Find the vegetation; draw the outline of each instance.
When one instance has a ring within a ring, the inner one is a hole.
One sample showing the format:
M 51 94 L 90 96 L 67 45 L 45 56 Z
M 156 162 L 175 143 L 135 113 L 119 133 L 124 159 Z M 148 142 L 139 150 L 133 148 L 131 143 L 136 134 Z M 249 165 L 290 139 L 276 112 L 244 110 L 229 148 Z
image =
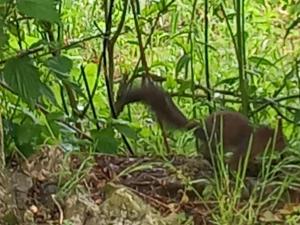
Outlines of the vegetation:
M 226 109 L 239 111 L 246 115 L 256 124 L 265 123 L 275 128 L 278 115 L 283 119 L 284 131 L 288 141 L 288 149 L 283 153 L 284 159 L 271 172 L 267 161 L 258 191 L 245 206 L 237 209 L 242 185 L 238 179 L 234 190 L 230 190 L 230 177 L 225 165 L 219 167 L 224 169 L 220 176 L 216 171 L 214 182 L 204 191 L 213 192 L 218 206 L 211 219 L 219 224 L 254 224 L 261 208 L 269 203 L 262 195 L 267 184 L 275 182 L 276 172 L 281 171 L 288 176 L 278 183 L 278 187 L 272 194 L 271 206 L 275 207 L 287 187 L 299 187 L 297 178 L 299 167 L 300 125 L 300 82 L 299 61 L 300 47 L 299 30 L 300 3 L 293 0 L 218 1 L 160 0 L 117 0 L 113 1 L 73 0 L 0 0 L 0 112 L 3 120 L 4 146 L 7 162 L 16 154 L 29 157 L 43 145 L 58 145 L 66 151 L 94 153 L 127 154 L 133 153 L 137 156 L 167 156 L 161 128 L 145 105 L 137 104 L 128 106 L 120 116 L 116 117 L 113 104 L 116 97 L 118 88 L 125 78 L 134 80 L 136 85 L 140 85 L 135 78 L 149 76 L 172 95 L 175 102 L 188 118 L 200 120 L 211 112 Z M 195 140 L 190 132 L 168 130 L 169 143 L 174 154 L 182 154 L 186 156 L 196 156 Z M 290 218 L 289 224 L 298 224 Z

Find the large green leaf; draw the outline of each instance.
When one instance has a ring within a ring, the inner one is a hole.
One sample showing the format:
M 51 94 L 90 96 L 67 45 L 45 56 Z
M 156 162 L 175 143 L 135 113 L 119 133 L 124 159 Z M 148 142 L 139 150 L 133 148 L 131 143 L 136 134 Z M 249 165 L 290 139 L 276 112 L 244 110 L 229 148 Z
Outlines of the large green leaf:
M 40 90 L 42 89 L 42 84 L 39 77 L 39 72 L 37 68 L 33 65 L 29 57 L 25 57 L 23 58 L 15 58 L 7 61 L 3 70 L 4 78 L 5 82 L 9 85 L 12 90 L 16 92 L 19 96 L 32 105 L 37 99 L 41 94 Z
M 55 5 L 57 1 L 55 0 L 17 0 L 17 7 L 20 12 L 32 17 L 36 19 L 44 20 L 50 22 L 59 22 L 59 15 Z
M 15 124 L 14 123 L 12 132 L 13 132 L 12 136 L 13 136 L 15 143 L 18 148 L 25 156 L 29 156 L 33 153 L 34 153 L 36 146 L 43 143 L 45 137 L 43 136 L 44 132 L 43 133 L 44 127 L 38 124 L 37 124 L 30 120 L 26 120 L 26 122 L 22 124 Z
M 106 128 L 105 128 L 99 131 L 92 131 L 92 136 L 95 141 L 95 145 L 97 153 L 98 152 L 107 153 L 112 153 L 110 154 L 116 153 L 120 144 L 120 141 L 115 138 L 114 134 L 114 130 L 110 127 Z

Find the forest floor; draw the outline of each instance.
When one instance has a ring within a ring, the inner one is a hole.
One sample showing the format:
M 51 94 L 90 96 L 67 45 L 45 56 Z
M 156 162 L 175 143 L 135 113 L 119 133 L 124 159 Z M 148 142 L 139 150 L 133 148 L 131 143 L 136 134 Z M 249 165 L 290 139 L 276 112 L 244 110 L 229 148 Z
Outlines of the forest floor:
M 214 189 L 214 171 L 208 162 L 198 157 L 190 158 L 182 156 L 176 156 L 165 159 L 143 157 L 139 158 L 133 157 L 104 155 L 88 156 L 82 153 L 65 153 L 56 147 L 46 147 L 25 161 L 17 157 L 11 161 L 9 176 L 18 214 L 17 218 L 27 224 L 33 223 L 38 224 L 170 224 L 211 224 L 218 219 L 213 216 L 222 213 L 221 206 Z M 299 192 L 287 188 L 275 208 L 269 208 L 268 204 L 259 209 L 259 214 L 255 215 L 262 225 L 272 222 L 283 222 L 285 218 L 299 211 L 300 207 L 298 203 L 300 198 Z M 235 210 L 243 209 L 249 202 L 250 191 L 256 181 L 251 178 L 247 177 L 246 188 L 241 193 L 235 204 Z M 269 186 L 265 193 L 271 193 L 277 188 Z M 235 198 L 224 191 L 224 196 L 227 200 Z

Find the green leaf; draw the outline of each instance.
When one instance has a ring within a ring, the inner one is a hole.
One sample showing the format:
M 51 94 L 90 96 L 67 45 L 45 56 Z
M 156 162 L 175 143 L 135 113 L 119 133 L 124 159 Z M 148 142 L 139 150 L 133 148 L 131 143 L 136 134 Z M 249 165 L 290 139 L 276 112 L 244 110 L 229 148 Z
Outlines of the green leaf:
M 267 59 L 262 57 L 256 56 L 251 56 L 253 57 L 249 57 L 249 61 L 250 61 L 258 65 L 262 64 L 263 65 L 271 66 L 277 68 L 275 64 L 271 62 Z
M 38 40 L 35 42 L 31 43 L 29 49 L 37 48 L 40 47 L 44 46 L 44 47 L 48 45 L 50 43 L 48 43 L 44 40 Z
M 183 93 L 187 90 L 188 90 L 190 89 L 192 85 L 192 81 L 190 80 L 186 80 L 182 81 L 179 83 L 180 85 L 178 89 L 178 92 L 182 94 Z
M 297 110 L 294 114 L 294 121 L 295 123 L 299 123 L 300 119 L 300 110 Z
M 148 138 L 152 136 L 153 134 L 149 128 L 147 127 L 142 127 L 141 131 L 139 133 L 142 138 Z
M 85 71 L 87 76 L 90 77 L 94 76 L 97 72 L 98 66 L 97 64 L 93 63 L 88 63 L 85 67 Z
M 16 126 L 15 133 L 18 143 L 18 144 L 22 145 L 23 144 L 27 144 L 31 143 L 35 139 L 37 139 L 42 130 L 41 126 L 39 125 L 34 124 L 30 123 L 25 123 L 27 124 L 24 124 Z M 29 130 L 31 132 L 28 132 Z M 27 132 L 25 132 L 26 130 Z
M 134 140 L 137 140 L 137 134 L 135 130 L 128 125 L 124 124 L 115 124 L 114 127 L 121 133 L 127 137 Z
M 85 95 L 82 90 L 79 84 L 76 83 L 72 81 L 68 80 L 64 80 L 65 84 L 69 85 L 69 87 L 81 97 L 85 97 Z
M 238 82 L 239 78 L 237 77 L 232 77 L 222 80 L 215 85 L 217 86 L 223 84 L 227 84 L 232 85 L 237 82 Z
M 43 135 L 43 131 L 44 127 L 39 124 L 37 124 L 30 120 L 25 120 L 27 121 L 22 124 L 15 124 L 14 123 L 12 132 L 13 132 L 12 136 L 13 136 L 15 143 L 18 148 L 25 156 L 28 156 L 35 152 L 35 146 L 42 144 L 44 139 Z
M 177 84 L 177 83 L 174 77 L 172 76 L 168 76 L 167 75 L 165 84 L 167 88 L 172 89 L 176 88 Z
M 50 113 L 46 115 L 47 119 L 51 121 L 58 120 L 64 120 L 65 118 L 65 116 L 63 112 L 59 111 L 54 111 L 56 112 L 50 112 Z
M 7 45 L 9 37 L 5 32 L 4 27 L 5 26 L 4 21 L 0 19 L 0 48 L 5 47 L 3 46 Z M 0 54 L 2 54 L 1 52 Z
M 33 65 L 29 57 L 25 57 L 23 58 L 18 58 L 12 59 L 7 61 L 3 70 L 4 79 L 6 83 L 10 86 L 10 88 L 14 91 L 22 98 L 30 104 L 33 105 L 34 103 L 41 94 L 42 84 L 39 77 L 39 72 L 37 68 Z
M 290 14 L 296 14 L 300 13 L 300 2 L 292 4 L 289 10 Z
M 53 92 L 47 85 L 43 84 L 42 83 L 40 91 L 42 95 L 48 98 L 51 102 L 52 103 L 56 106 L 58 106 L 55 96 Z
M 65 79 L 69 77 L 69 74 L 72 68 L 73 64 L 72 60 L 68 58 L 65 56 L 56 56 L 58 57 L 53 57 L 48 59 L 47 63 L 46 63 L 50 70 L 54 72 L 60 80 L 61 79 Z
M 92 131 L 92 136 L 95 141 L 95 145 L 96 149 L 97 152 L 108 153 L 112 154 L 116 153 L 120 144 L 120 141 L 119 141 L 115 138 L 113 129 L 110 127 L 106 128 L 105 128 L 99 131 Z
M 36 19 L 43 20 L 50 22 L 59 22 L 59 14 L 56 8 L 56 0 L 17 0 L 17 7 L 20 12 L 32 17 Z
M 190 60 L 190 56 L 187 54 L 183 54 L 185 55 L 182 55 L 176 65 L 176 69 L 175 72 L 176 70 L 176 75 L 180 74 L 179 73 L 185 65 L 187 65 Z

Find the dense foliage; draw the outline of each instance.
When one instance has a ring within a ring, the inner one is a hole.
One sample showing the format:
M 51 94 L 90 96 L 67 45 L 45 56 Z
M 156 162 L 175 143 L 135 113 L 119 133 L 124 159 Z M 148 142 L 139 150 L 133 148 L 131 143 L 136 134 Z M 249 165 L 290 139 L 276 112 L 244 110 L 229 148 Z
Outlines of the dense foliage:
M 232 109 L 239 110 L 246 114 L 256 123 L 276 124 L 276 114 L 284 118 L 284 129 L 291 145 L 296 153 L 299 139 L 298 126 L 300 118 L 299 98 L 299 22 L 300 4 L 292 0 L 270 1 L 189 1 L 185 0 L 137 1 L 47 0 L 0 0 L 0 53 L 1 111 L 4 121 L 6 150 L 8 155 L 15 150 L 29 156 L 40 144 L 58 144 L 69 150 L 83 149 L 87 150 L 112 153 L 130 146 L 137 153 L 162 153 L 164 148 L 159 127 L 147 109 L 141 105 L 136 105 L 122 113 L 119 119 L 114 118 L 111 108 L 119 83 L 125 75 L 130 77 L 142 75 L 146 71 L 174 96 L 176 103 L 189 118 L 199 119 L 208 114 L 209 110 Z M 178 153 L 194 154 L 195 150 L 191 134 L 173 130 L 169 135 L 172 139 L 170 144 Z

